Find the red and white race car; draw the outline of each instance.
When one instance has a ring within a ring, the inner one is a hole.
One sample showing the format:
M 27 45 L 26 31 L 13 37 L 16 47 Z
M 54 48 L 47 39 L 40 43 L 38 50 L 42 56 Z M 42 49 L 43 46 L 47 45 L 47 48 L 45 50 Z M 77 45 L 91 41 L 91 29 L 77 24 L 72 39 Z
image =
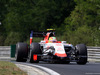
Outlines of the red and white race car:
M 20 42 L 16 44 L 16 54 L 15 52 L 16 61 L 20 62 L 24 62 L 28 60 L 26 59 L 29 59 L 29 62 L 32 63 L 39 63 L 39 61 L 45 61 L 54 63 L 59 62 L 63 63 L 67 63 L 67 64 L 71 62 L 72 61 L 76 61 L 78 65 L 79 64 L 86 64 L 87 62 L 87 47 L 83 44 L 77 44 L 75 47 L 71 44 L 66 43 L 66 41 L 57 41 L 57 39 L 56 39 L 54 30 L 48 29 L 50 30 L 45 33 L 46 32 L 34 32 L 32 31 L 30 35 L 30 46 L 28 49 L 28 45 L 26 43 L 22 43 Z M 38 43 L 32 42 L 33 37 L 44 37 L 44 39 Z

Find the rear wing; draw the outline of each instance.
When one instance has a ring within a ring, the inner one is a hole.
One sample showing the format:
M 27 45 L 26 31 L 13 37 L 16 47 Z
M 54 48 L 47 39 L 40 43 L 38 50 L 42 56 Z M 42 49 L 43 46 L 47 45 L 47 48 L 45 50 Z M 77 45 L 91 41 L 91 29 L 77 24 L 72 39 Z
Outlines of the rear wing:
M 32 43 L 33 37 L 45 37 L 46 35 L 46 33 L 42 32 L 35 32 L 31 31 L 30 36 L 30 45 Z
M 33 37 L 45 37 L 46 40 L 49 35 L 54 35 L 56 34 L 52 31 L 56 31 L 53 29 L 47 29 L 47 32 L 35 32 L 31 31 L 30 36 L 30 45 L 32 42 Z M 49 34 L 47 37 L 48 32 Z
M 46 35 L 46 33 L 44 32 L 35 32 L 31 31 L 30 36 L 31 37 L 45 37 Z

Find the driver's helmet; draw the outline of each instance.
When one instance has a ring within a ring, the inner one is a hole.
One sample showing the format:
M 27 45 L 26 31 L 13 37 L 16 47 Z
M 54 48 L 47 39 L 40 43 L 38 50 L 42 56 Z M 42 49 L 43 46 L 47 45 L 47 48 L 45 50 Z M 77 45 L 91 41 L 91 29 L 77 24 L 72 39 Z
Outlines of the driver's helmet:
M 57 42 L 56 37 L 49 37 L 49 43 L 56 43 Z

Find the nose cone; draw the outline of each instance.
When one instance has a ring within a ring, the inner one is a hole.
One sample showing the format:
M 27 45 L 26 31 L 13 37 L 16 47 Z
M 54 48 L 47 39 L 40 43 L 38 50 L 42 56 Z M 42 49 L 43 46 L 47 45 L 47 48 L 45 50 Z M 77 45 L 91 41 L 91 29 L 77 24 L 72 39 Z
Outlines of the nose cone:
M 62 54 L 58 53 L 55 53 L 56 56 L 61 57 L 67 57 L 67 54 L 66 53 Z

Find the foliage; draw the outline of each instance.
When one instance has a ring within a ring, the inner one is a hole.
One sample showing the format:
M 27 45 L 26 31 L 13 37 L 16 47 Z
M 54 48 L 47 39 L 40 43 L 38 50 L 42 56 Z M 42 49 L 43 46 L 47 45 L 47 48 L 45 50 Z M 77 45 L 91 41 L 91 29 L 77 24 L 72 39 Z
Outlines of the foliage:
M 4 44 L 7 45 L 15 44 L 20 41 L 22 40 L 21 37 L 20 33 L 16 32 L 10 32 L 6 39 L 5 40 Z
M 69 38 L 70 42 L 74 44 L 80 43 L 84 43 L 88 45 L 96 45 L 99 46 L 100 42 L 99 42 L 100 39 L 98 37 L 100 36 L 95 34 L 99 34 L 100 31 L 98 28 L 100 27 L 100 13 L 99 15 L 100 11 L 100 1 L 98 0 L 75 0 L 75 1 L 77 5 L 76 5 L 74 10 L 71 12 L 70 16 L 65 19 L 64 24 L 66 24 L 67 33 L 66 32 L 65 35 L 67 34 L 68 35 L 67 36 L 64 37 L 66 38 Z M 85 34 L 82 33 L 85 32 Z M 98 42 L 98 45 L 96 43 Z M 96 40 L 97 40 L 99 41 L 95 41 Z
M 66 34 L 64 39 L 68 41 L 66 42 L 69 42 L 75 45 L 78 44 L 85 43 L 83 44 L 89 45 L 93 45 L 93 33 L 90 27 L 86 26 L 82 26 L 78 27 L 79 28 L 75 31 L 71 32 L 71 31 Z M 67 36 L 67 37 L 66 38 L 66 36 Z
M 0 12 L 0 23 L 1 21 L 2 25 L 0 25 L 0 45 L 9 45 L 17 43 L 19 41 L 29 42 L 29 35 L 31 30 L 38 31 L 43 31 L 47 29 L 48 28 L 55 28 L 56 30 L 57 36 L 59 36 L 58 39 L 65 40 L 73 44 L 84 43 L 87 45 L 93 45 L 100 46 L 100 35 L 99 37 L 100 31 L 100 0 L 0 0 L 0 7 L 1 5 Z M 38 41 L 40 39 L 36 39 L 35 42 L 36 40 Z M 13 41 L 12 39 L 13 37 Z
M 0 46 L 3 45 L 1 46 L 5 45 L 3 43 L 4 41 L 3 36 L 0 36 Z

